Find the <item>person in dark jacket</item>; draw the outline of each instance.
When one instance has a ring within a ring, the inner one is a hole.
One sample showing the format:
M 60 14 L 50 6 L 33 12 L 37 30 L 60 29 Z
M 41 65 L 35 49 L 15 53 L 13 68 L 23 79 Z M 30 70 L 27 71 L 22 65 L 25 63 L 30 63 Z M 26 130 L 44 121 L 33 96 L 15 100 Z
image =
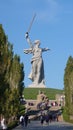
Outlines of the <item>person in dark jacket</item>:
M 28 121 L 28 115 L 26 113 L 24 117 L 25 127 L 27 127 Z

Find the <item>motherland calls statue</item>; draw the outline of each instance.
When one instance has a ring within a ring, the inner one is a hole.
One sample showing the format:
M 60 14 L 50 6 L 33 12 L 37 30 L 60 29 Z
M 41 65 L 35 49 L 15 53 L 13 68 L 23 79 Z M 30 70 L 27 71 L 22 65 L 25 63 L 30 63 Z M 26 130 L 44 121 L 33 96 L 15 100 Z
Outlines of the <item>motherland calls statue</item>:
M 28 78 L 32 80 L 32 84 L 30 85 L 29 86 L 29 87 L 36 88 L 36 87 L 39 88 L 45 88 L 46 86 L 45 87 L 44 74 L 44 65 L 42 57 L 42 52 L 49 50 L 51 49 L 46 48 L 42 48 L 38 47 L 40 46 L 40 40 L 35 40 L 33 45 L 31 41 L 32 40 L 30 40 L 28 32 L 25 34 L 25 37 L 30 46 L 30 48 L 28 49 L 24 49 L 24 53 L 27 54 L 31 54 L 32 52 L 33 55 L 31 59 L 31 63 L 32 67 L 31 71 L 28 77 Z

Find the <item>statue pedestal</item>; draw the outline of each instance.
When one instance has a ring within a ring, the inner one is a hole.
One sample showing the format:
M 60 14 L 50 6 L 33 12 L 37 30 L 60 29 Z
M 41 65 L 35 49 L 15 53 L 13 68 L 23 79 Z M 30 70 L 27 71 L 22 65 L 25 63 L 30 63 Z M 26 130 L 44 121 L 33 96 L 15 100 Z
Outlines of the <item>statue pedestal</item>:
M 27 87 L 32 88 L 46 88 L 45 84 L 41 83 L 37 84 L 33 83 Z

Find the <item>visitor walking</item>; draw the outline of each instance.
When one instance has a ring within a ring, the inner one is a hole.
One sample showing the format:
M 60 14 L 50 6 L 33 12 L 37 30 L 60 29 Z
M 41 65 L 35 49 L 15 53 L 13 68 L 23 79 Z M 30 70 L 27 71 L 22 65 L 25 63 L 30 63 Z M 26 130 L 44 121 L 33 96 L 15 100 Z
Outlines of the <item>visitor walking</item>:
M 45 118 L 45 113 L 42 113 L 40 117 L 41 123 L 43 125 Z
M 24 126 L 24 116 L 22 114 L 20 117 L 20 123 L 23 128 Z
M 5 116 L 1 117 L 1 124 L 2 130 L 7 130 L 7 126 L 6 121 L 4 117 Z
M 26 113 L 24 117 L 25 127 L 27 127 L 28 121 L 28 115 Z

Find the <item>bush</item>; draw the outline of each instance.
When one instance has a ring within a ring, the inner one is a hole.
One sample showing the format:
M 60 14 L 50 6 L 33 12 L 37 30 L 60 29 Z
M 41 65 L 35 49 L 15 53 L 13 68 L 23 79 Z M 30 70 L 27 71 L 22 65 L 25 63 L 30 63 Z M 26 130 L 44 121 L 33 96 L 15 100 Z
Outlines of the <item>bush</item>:
M 18 125 L 18 121 L 14 121 L 12 122 L 8 125 L 8 129 L 6 130 L 12 130 L 14 128 Z
M 63 109 L 63 119 L 67 122 L 73 123 L 73 120 L 70 120 L 70 114 L 68 112 L 67 108 L 65 106 Z
M 25 107 L 26 106 L 22 105 L 21 104 L 19 112 L 17 116 L 17 118 L 18 120 L 20 116 L 25 114 Z
M 65 121 L 69 121 L 69 115 L 68 115 L 66 107 L 64 107 L 63 110 L 63 118 Z

